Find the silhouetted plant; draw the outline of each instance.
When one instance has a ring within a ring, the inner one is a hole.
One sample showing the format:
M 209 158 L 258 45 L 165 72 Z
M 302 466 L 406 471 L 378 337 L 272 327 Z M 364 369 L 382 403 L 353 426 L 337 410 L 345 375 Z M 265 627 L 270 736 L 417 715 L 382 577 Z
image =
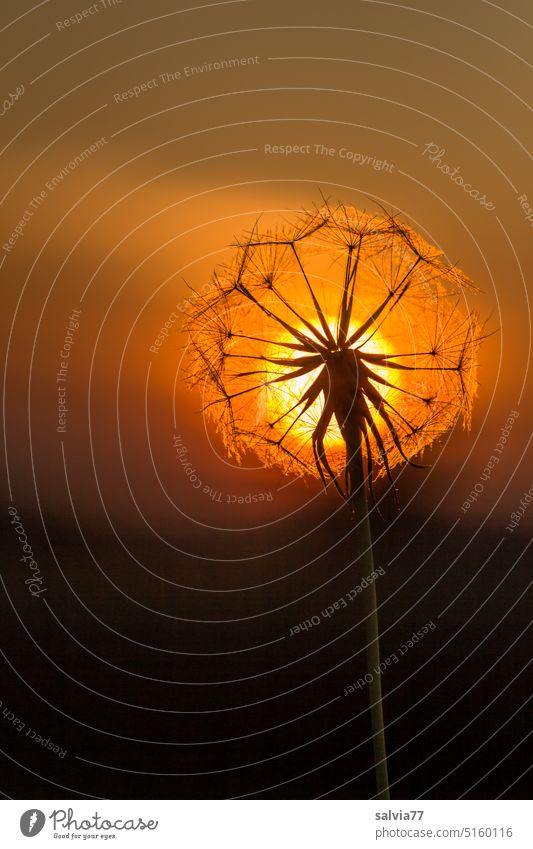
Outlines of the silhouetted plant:
M 209 292 L 193 296 L 186 320 L 191 349 L 190 382 L 203 388 L 205 414 L 214 421 L 229 455 L 239 460 L 250 449 L 268 466 L 278 466 L 282 472 L 319 476 L 326 487 L 331 482 L 351 508 L 358 559 L 364 574 L 371 574 L 373 563 L 365 483 L 385 475 L 392 484 L 392 470 L 402 462 L 418 465 L 414 459 L 460 420 L 469 427 L 476 388 L 477 349 L 481 338 L 477 314 L 465 309 L 464 292 L 473 285 L 461 271 L 446 262 L 442 253 L 394 215 L 383 213 L 372 215 L 341 204 L 333 208 L 328 203 L 275 230 L 262 232 L 258 222 L 251 233 L 237 245 L 230 264 L 215 271 Z M 388 799 L 388 784 L 379 675 L 373 677 L 370 692 L 378 795 Z M 379 646 L 374 582 L 365 592 L 368 671 L 379 666 Z

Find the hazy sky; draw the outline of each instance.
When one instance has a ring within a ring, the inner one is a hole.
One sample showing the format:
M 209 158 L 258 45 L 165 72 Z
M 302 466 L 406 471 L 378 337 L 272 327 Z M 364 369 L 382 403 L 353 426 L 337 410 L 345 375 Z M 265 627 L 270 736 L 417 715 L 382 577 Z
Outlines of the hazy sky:
M 530 481 L 527 463 L 521 459 L 530 431 L 524 386 L 528 379 L 530 331 L 527 289 L 531 274 L 531 220 L 527 220 L 532 122 L 526 100 L 531 88 L 530 27 L 521 22 L 525 3 L 438 3 L 332 2 L 321 5 L 240 0 L 176 10 L 174 3 L 125 0 L 121 3 L 44 2 L 27 15 L 13 2 L 2 34 L 10 60 L 4 71 L 4 91 L 15 94 L 2 120 L 2 273 L 5 305 L 2 319 L 9 333 L 7 400 L 7 448 L 11 488 L 17 499 L 35 508 L 37 492 L 52 513 L 69 515 L 63 454 L 78 509 L 103 520 L 107 509 L 136 525 L 145 510 L 155 524 L 194 528 L 196 519 L 229 525 L 256 521 L 258 509 L 251 506 L 239 515 L 186 486 L 172 446 L 175 433 L 181 434 L 200 479 L 214 491 L 223 493 L 276 492 L 259 512 L 277 521 L 290 506 L 314 497 L 319 511 L 329 509 L 316 483 L 288 486 L 273 473 L 237 470 L 226 462 L 216 438 L 205 432 L 199 398 L 183 390 L 183 335 L 175 318 L 189 290 L 207 283 L 213 266 L 227 257 L 227 245 L 261 213 L 271 222 L 325 196 L 374 211 L 378 204 L 399 211 L 478 283 L 480 293 L 469 298 L 494 334 L 483 347 L 472 433 L 457 432 L 429 472 L 404 476 L 407 501 L 422 487 L 422 505 L 435 504 L 452 487 L 441 508 L 454 517 L 481 475 L 511 411 L 519 411 L 503 457 L 468 516 L 483 517 L 494 507 L 503 522 Z M 58 369 L 71 311 L 81 311 L 67 366 L 65 432 L 58 432 Z M 169 334 L 154 354 L 150 348 L 170 318 Z
M 287 478 L 249 457 L 238 467 L 201 414 L 202 394 L 185 389 L 187 338 L 180 326 L 189 291 L 209 285 L 213 268 L 230 257 L 229 246 L 259 218 L 272 225 L 327 197 L 374 213 L 382 206 L 399 214 L 476 282 L 466 299 L 486 323 L 471 432 L 459 426 L 423 457 L 429 468 L 397 471 L 400 510 L 380 480 L 375 488 L 382 515 L 371 514 L 382 658 L 390 658 L 430 621 L 422 641 L 382 675 L 393 798 L 531 797 L 530 687 L 525 673 L 530 663 L 532 474 L 531 451 L 530 305 L 533 253 L 531 5 L 527 0 L 410 0 L 405 5 L 379 0 L 233 0 L 206 3 L 196 0 L 3 0 L 0 15 L 1 323 L 5 333 L 5 526 L 2 545 L 2 706 L 67 753 L 59 757 L 3 722 L 1 754 L 10 759 L 1 790 L 9 798 L 223 798 L 238 796 L 369 798 L 374 792 L 368 695 L 364 687 L 346 697 L 346 687 L 366 675 L 362 573 L 369 563 L 357 553 L 348 512 L 335 492 L 323 493 L 319 481 Z M 46 589 L 37 601 L 28 585 L 27 544 Z M 314 618 L 313 627 L 294 636 L 294 626 Z

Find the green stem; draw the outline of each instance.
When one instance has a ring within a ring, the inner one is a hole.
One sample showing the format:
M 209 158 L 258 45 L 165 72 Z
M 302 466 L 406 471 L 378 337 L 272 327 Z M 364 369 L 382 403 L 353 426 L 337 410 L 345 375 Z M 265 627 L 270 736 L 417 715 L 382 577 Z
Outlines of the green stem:
M 365 624 L 367 670 L 371 677 L 369 685 L 369 697 L 373 742 L 374 764 L 377 788 L 377 798 L 386 800 L 390 799 L 382 701 L 381 674 L 375 672 L 380 663 L 379 634 L 375 581 L 371 579 L 361 594 Z M 359 448 L 351 454 L 349 463 L 351 480 L 350 504 L 355 525 L 354 530 L 359 566 L 359 575 L 367 580 L 374 570 L 374 565 L 366 488 L 363 467 L 361 447 L 359 443 Z

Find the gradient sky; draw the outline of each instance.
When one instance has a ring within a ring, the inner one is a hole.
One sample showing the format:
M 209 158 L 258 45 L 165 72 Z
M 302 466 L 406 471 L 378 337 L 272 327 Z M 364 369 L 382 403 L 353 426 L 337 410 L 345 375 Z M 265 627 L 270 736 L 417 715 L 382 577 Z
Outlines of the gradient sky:
M 531 4 L 525 0 L 412 0 L 406 5 L 378 0 L 178 2 L 174 0 L 4 0 L 1 13 L 0 270 L 5 368 L 6 533 L 2 551 L 2 705 L 69 751 L 63 761 L 2 722 L 3 792 L 7 797 L 216 798 L 243 796 L 369 798 L 374 791 L 367 691 L 345 697 L 345 687 L 365 674 L 362 598 L 294 639 L 290 630 L 352 592 L 361 577 L 345 505 L 315 479 L 297 481 L 261 467 L 252 455 L 237 467 L 203 418 L 201 393 L 185 389 L 187 336 L 181 331 L 181 311 L 191 290 L 209 284 L 213 268 L 231 255 L 228 246 L 258 219 L 273 224 L 327 197 L 374 213 L 382 206 L 399 214 L 478 284 L 467 300 L 487 324 L 471 432 L 458 427 L 423 457 L 431 468 L 398 471 L 399 512 L 382 482 L 375 487 L 382 515 L 371 515 L 376 565 L 384 567 L 377 586 L 382 657 L 390 656 L 430 619 L 439 625 L 382 677 L 394 798 L 531 797 L 530 691 L 531 570 L 527 562 L 533 510 L 528 501 L 514 529 L 507 526 L 532 484 L 531 442 L 530 305 L 533 253 Z M 41 599 L 32 598 L 12 510 L 22 523 L 47 588 Z M 196 482 L 185 474 L 183 448 Z
M 285 487 L 275 473 L 234 469 L 199 415 L 200 398 L 184 391 L 181 359 L 185 342 L 177 321 L 157 354 L 149 351 L 162 327 L 190 291 L 208 282 L 213 265 L 227 257 L 227 245 L 262 213 L 272 222 L 325 196 L 371 210 L 379 204 L 398 211 L 469 275 L 482 291 L 469 299 L 495 334 L 483 346 L 472 433 L 456 430 L 442 458 L 438 448 L 427 458 L 435 464 L 429 472 L 403 475 L 406 501 L 423 492 L 420 510 L 435 504 L 452 487 L 440 508 L 453 517 L 479 478 L 511 410 L 520 411 L 501 462 L 465 519 L 483 517 L 493 508 L 503 522 L 530 483 L 529 466 L 522 457 L 530 431 L 524 390 L 529 378 L 530 317 L 527 290 L 531 274 L 531 225 L 518 198 L 528 191 L 532 126 L 526 101 L 531 87 L 528 53 L 530 26 L 520 22 L 525 3 L 507 3 L 505 11 L 488 2 L 460 3 L 421 3 L 408 7 L 384 2 L 332 3 L 319 7 L 282 3 L 228 2 L 182 11 L 160 0 L 147 16 L 145 3 L 128 0 L 66 26 L 60 22 L 88 5 L 46 2 L 1 33 L 14 58 L 4 70 L 4 91 L 14 92 L 21 83 L 26 90 L 3 117 L 3 165 L 2 242 L 6 243 L 25 212 L 33 213 L 9 251 L 1 250 L 5 310 L 1 319 L 10 335 L 7 368 L 7 450 L 10 482 L 17 501 L 36 509 L 36 491 L 52 514 L 69 513 L 62 450 L 78 509 L 103 522 L 104 509 L 135 525 L 140 520 L 135 501 L 160 526 L 176 527 L 199 520 L 229 525 L 283 517 L 286 507 L 313 498 L 318 510 L 330 510 L 334 496 L 321 500 L 316 482 Z M 180 432 L 200 477 L 213 490 L 224 494 L 275 491 L 273 501 L 239 515 L 186 486 L 171 443 Z M 82 311 L 68 368 L 68 432 L 57 434 L 56 376 L 67 320 L 74 308 Z M 458 171 L 486 202 L 471 197 L 438 168 L 439 162 Z M 71 170 L 67 163 L 100 138 L 100 148 Z M 286 155 L 269 152 L 268 145 L 300 145 L 302 152 Z M 208 70 L 209 64 L 233 58 L 247 61 L 238 67 Z M 50 191 L 45 184 L 66 168 L 63 180 Z M 47 193 L 38 207 L 31 208 L 32 197 Z M 22 13 L 13 3 L 8 21 Z M 138 96 L 123 93 L 145 84 Z

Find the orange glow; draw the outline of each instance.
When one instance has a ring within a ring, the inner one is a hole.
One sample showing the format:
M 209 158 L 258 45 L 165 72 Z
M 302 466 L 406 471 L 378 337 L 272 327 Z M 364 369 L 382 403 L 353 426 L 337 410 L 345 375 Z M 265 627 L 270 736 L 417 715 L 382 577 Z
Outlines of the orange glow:
M 258 409 L 267 421 L 276 421 L 295 405 L 317 376 L 318 368 L 308 374 L 285 382 L 262 387 L 262 396 L 258 403 Z M 304 443 L 309 442 L 324 407 L 324 398 L 321 394 L 307 411 L 295 424 L 292 429 L 293 436 Z M 332 420 L 325 438 L 326 448 L 344 448 L 344 441 L 337 420 Z M 368 353 L 390 353 L 382 335 L 378 333 L 361 348 Z M 389 381 L 391 376 L 388 368 L 378 366 L 375 370 L 378 375 Z M 290 342 L 292 337 L 287 333 L 281 335 L 275 340 L 277 343 Z M 267 365 L 267 380 L 276 374 L 274 367 Z M 335 320 L 330 315 L 327 319 L 330 330 L 335 331 Z M 274 357 L 279 349 L 273 344 L 267 355 Z M 378 420 L 380 431 L 385 435 L 385 429 L 382 422 Z M 351 323 L 349 333 L 355 332 L 357 324 Z M 369 403 L 372 413 L 376 417 L 375 405 Z M 386 399 L 391 390 L 386 389 L 382 396 Z M 305 326 L 301 325 L 297 329 L 303 331 Z M 298 356 L 294 355 L 293 359 L 297 362 Z
M 475 391 L 479 326 L 475 315 L 465 309 L 465 291 L 472 286 L 466 277 L 417 233 L 393 217 L 373 216 L 341 205 L 333 210 L 327 206 L 274 233 L 253 233 L 238 247 L 230 266 L 216 271 L 210 292 L 193 300 L 188 318 L 192 355 L 191 382 L 202 384 L 206 412 L 216 423 L 230 455 L 239 459 L 250 449 L 268 466 L 276 465 L 286 472 L 340 477 L 346 465 L 346 438 L 362 444 L 372 474 L 382 475 L 420 453 L 460 420 L 468 427 Z

